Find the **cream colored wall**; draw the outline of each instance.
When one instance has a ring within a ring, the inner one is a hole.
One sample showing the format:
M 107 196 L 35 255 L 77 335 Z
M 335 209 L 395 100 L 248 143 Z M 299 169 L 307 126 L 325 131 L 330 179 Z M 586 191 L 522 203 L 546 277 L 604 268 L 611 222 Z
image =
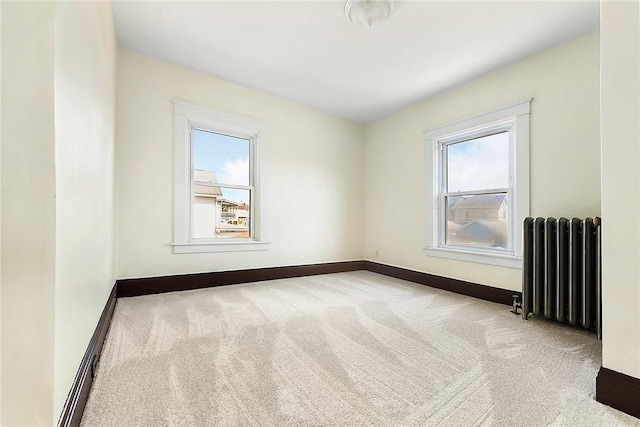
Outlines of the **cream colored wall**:
M 476 263 L 429 257 L 424 254 L 426 227 L 432 224 L 431 212 L 425 211 L 426 198 L 432 195 L 432 166 L 426 162 L 426 145 L 423 134 L 426 129 L 471 115 L 478 114 L 531 97 L 530 167 L 531 171 L 531 214 L 537 216 L 587 217 L 600 214 L 599 137 L 599 34 L 593 33 L 554 49 L 489 74 L 368 125 L 366 129 L 365 160 L 365 211 L 364 254 L 366 259 L 416 270 L 512 290 L 521 290 L 521 270 Z M 398 209 L 406 213 L 401 220 L 397 215 Z
M 116 41 L 110 2 L 59 2 L 56 10 L 55 69 L 55 154 L 56 178 L 55 351 L 54 417 L 59 415 L 81 360 L 115 281 L 114 251 L 115 247 L 115 169 L 114 164 L 115 150 Z
M 117 274 L 119 278 L 147 276 L 362 259 L 363 201 L 363 126 L 272 96 L 125 50 L 120 49 L 118 55 L 117 195 L 118 199 Z M 171 249 L 173 206 L 173 108 L 171 100 L 175 99 L 266 122 L 270 129 L 268 164 L 268 221 L 270 248 L 266 251 L 223 253 L 173 254 Z
M 2 100 L 0 95 L 0 402 L 2 401 L 2 327 L 2 266 L 1 262 L 2 244 L 2 202 L 1 192 L 2 184 L 2 160 L 2 119 Z M 0 2 L 0 51 L 1 53 L 2 39 L 2 2 Z M 0 52 L 0 93 L 1 95 L 2 67 L 2 56 Z M 0 423 L 2 419 L 2 404 L 0 403 Z
M 2 189 L 2 341 L 2 425 L 51 425 L 53 411 L 53 380 L 55 203 L 54 136 L 54 75 L 55 3 L 3 2 L 2 9 Z
M 1 155 L 2 281 L 2 425 L 53 425 L 57 420 L 80 362 L 115 279 L 114 254 L 114 200 L 115 70 L 116 47 L 110 4 L 101 2 L 2 2 L 2 151 Z
M 640 11 L 638 1 L 613 2 L 606 0 L 601 5 L 602 78 L 601 82 L 602 122 L 602 158 L 603 266 L 603 366 L 610 369 L 640 378 L 640 227 L 638 221 L 640 217 L 640 127 Z

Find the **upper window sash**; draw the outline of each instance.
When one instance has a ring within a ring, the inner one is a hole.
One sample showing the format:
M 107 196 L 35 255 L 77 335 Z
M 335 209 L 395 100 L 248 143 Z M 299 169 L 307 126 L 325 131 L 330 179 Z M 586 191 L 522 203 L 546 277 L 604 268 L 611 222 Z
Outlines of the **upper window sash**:
M 256 152 L 257 142 L 259 138 L 259 134 L 249 134 L 227 130 L 215 125 L 206 125 L 200 122 L 196 125 L 191 123 L 189 135 L 188 156 L 190 160 L 190 179 L 193 187 L 194 175 L 194 170 L 193 145 L 192 136 L 194 130 L 215 133 L 221 135 L 248 140 L 249 144 L 249 185 L 246 186 L 221 182 L 216 182 L 216 185 L 208 184 L 200 184 L 215 187 L 219 187 L 241 189 L 249 189 L 253 190 L 255 187 L 255 179 L 257 166 L 256 157 Z
M 442 136 L 434 139 L 436 147 L 436 156 L 439 160 L 436 179 L 439 184 L 439 191 L 443 192 L 447 192 L 448 168 L 448 147 L 455 144 L 468 142 L 496 134 L 501 133 L 509 133 L 509 174 L 508 178 L 510 187 L 513 179 L 513 147 L 514 130 L 516 125 L 515 118 L 509 118 L 507 119 L 477 127 L 456 132 L 452 134 Z

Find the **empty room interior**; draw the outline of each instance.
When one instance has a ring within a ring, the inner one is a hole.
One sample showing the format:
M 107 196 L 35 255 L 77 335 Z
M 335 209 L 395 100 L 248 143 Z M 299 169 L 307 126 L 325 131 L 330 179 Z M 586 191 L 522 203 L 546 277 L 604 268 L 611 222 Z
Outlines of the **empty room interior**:
M 0 424 L 8 426 L 314 425 L 545 426 L 640 426 L 640 10 L 638 1 L 416 1 L 392 0 L 304 1 L 104 1 L 0 2 L 1 83 L 0 162 Z

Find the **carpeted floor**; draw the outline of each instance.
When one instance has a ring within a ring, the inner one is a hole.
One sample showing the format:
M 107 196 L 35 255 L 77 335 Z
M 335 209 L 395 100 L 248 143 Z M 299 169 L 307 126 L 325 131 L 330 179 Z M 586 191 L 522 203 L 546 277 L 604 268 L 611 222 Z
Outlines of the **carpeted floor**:
M 640 420 L 595 402 L 595 378 L 601 363 L 599 341 L 590 333 L 555 323 L 536 320 L 524 321 L 503 306 L 367 272 L 352 272 L 119 299 L 82 422 L 83 426 L 125 426 L 294 425 L 467 426 L 484 425 L 507 426 L 640 426 Z

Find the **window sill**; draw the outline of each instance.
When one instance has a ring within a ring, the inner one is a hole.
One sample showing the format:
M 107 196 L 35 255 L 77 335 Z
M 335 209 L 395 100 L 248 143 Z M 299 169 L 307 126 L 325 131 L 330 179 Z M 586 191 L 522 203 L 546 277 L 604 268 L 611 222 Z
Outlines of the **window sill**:
M 209 241 L 180 243 L 172 243 L 173 253 L 177 254 L 192 253 L 234 252 L 257 251 L 268 250 L 269 242 L 251 241 L 243 240 L 245 241 L 231 242 L 213 242 Z
M 522 258 L 516 256 L 496 254 L 473 252 L 462 250 L 428 247 L 424 247 L 425 253 L 429 256 L 479 263 L 511 268 L 518 269 L 522 269 Z

